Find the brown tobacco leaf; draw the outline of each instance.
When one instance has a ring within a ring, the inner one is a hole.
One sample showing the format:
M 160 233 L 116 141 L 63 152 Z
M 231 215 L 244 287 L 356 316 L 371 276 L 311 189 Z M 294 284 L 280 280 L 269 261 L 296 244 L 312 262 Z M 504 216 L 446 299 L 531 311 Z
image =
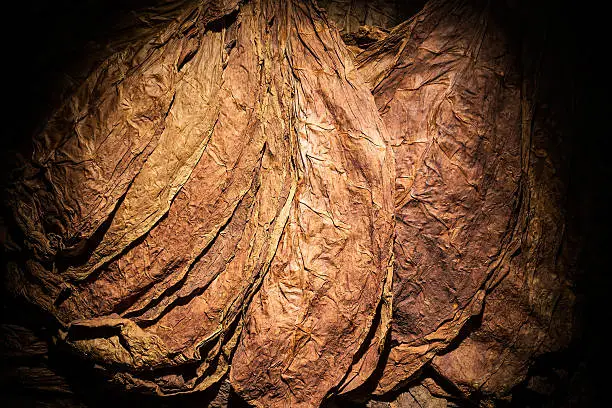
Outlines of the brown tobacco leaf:
M 56 341 L 93 364 L 126 389 L 168 396 L 205 390 L 226 378 L 239 396 L 255 406 L 318 406 L 335 394 L 353 395 L 368 387 L 380 394 L 399 388 L 428 365 L 467 396 L 475 391 L 501 397 L 524 378 L 530 359 L 567 344 L 571 326 L 563 313 L 574 302 L 559 258 L 564 235 L 563 191 L 545 143 L 556 130 L 552 124 L 533 117 L 531 74 L 521 71 L 517 48 L 498 23 L 496 6 L 485 1 L 433 0 L 407 22 L 403 13 L 421 2 L 373 1 L 323 1 L 319 9 L 313 0 L 160 1 L 161 15 L 143 14 L 144 29 L 127 20 L 127 39 L 110 41 L 113 51 L 53 115 L 34 142 L 34 154 L 8 192 L 15 223 L 2 224 L 2 238 L 13 257 L 6 276 L 11 290 L 50 314 L 57 326 Z M 444 403 L 423 381 L 389 405 Z
M 226 374 L 246 314 L 249 324 L 233 363 L 233 383 L 247 399 L 256 403 L 282 404 L 292 391 L 301 404 L 322 400 L 330 390 L 344 380 L 343 390 L 361 385 L 375 368 L 390 322 L 393 158 L 385 142 L 385 131 L 368 88 L 360 79 L 338 34 L 330 30 L 314 5 L 254 1 L 243 5 L 238 13 L 213 26 L 200 8 L 191 10 L 184 25 L 166 27 L 168 37 L 189 41 L 190 49 L 159 43 L 157 53 L 175 51 L 177 61 L 150 61 L 158 70 L 174 73 L 165 92 L 173 96 L 144 162 L 133 164 L 134 176 L 92 177 L 88 182 L 100 186 L 125 182 L 120 200 L 98 217 L 105 223 L 83 249 L 86 259 L 67 251 L 55 257 L 52 270 L 37 262 L 15 273 L 14 286 L 51 313 L 65 326 L 58 337 L 75 352 L 107 369 L 113 381 L 128 388 L 168 395 L 205 389 Z M 278 351 L 292 346 L 287 342 L 301 333 L 296 327 L 315 331 L 327 368 L 312 360 L 309 346 L 249 362 L 248 357 L 263 342 L 281 341 Z M 295 381 L 313 383 L 313 389 L 289 390 L 280 385 L 277 396 L 259 391 L 277 385 L 280 377 L 273 371 L 277 358 L 290 358 Z M 268 327 L 285 327 L 282 337 L 254 331 L 253 322 L 269 317 L 260 307 L 287 308 L 287 314 L 274 316 Z M 76 192 L 79 178 L 64 187 L 85 205 L 90 202 L 86 187 Z M 92 120 L 104 127 L 114 120 L 108 113 L 121 108 L 120 100 Z M 272 373 L 255 391 L 249 377 L 254 369 Z M 260 287 L 269 303 L 257 296 L 256 306 L 247 311 L 252 298 Z M 75 144 L 75 154 L 87 155 L 87 146 Z M 111 95 L 114 85 L 105 83 L 98 86 Z M 104 142 L 108 144 L 130 141 L 128 136 Z M 115 156 L 107 155 L 103 164 L 114 163 Z M 287 265 L 294 269 L 293 275 L 284 276 Z M 73 169 L 81 178 L 86 170 Z
M 223 33 L 211 33 L 202 40 L 199 49 L 193 51 L 197 56 L 193 63 L 185 62 L 181 70 L 183 75 L 174 88 L 173 103 L 167 114 L 163 130 L 155 148 L 134 178 L 120 205 L 117 209 L 103 238 L 85 264 L 69 268 L 67 272 L 73 279 L 82 280 L 120 253 L 136 239 L 144 235 L 168 210 L 176 194 L 187 180 L 208 144 L 219 115 L 219 89 L 221 81 L 224 47 L 225 43 Z
M 365 26 L 381 29 L 390 29 L 410 18 L 413 13 L 418 10 L 424 2 L 417 0 L 321 0 L 317 2 L 320 7 L 325 9 L 330 20 L 334 22 L 338 30 L 343 34 L 357 33 Z
M 420 9 L 425 2 L 420 0 L 318 0 L 318 5 L 325 9 L 329 18 L 340 32 L 347 47 L 352 53 L 357 54 L 369 46 L 386 37 L 389 29 L 403 22 Z
M 127 367 L 133 367 L 137 369 L 152 368 L 169 363 L 169 351 L 163 342 L 159 337 L 147 333 L 140 328 L 132 321 L 112 316 L 79 321 L 75 320 L 68 326 L 68 333 L 62 336 L 64 341 L 93 360 L 105 364 Z
M 24 178 L 14 186 L 21 203 L 14 208 L 15 217 L 27 237 L 30 247 L 40 259 L 47 260 L 59 253 L 83 250 L 82 245 L 106 219 L 123 196 L 149 155 L 155 148 L 164 128 L 164 124 L 173 100 L 175 85 L 180 76 L 179 69 L 185 56 L 189 55 L 197 44 L 190 37 L 176 34 L 189 30 L 194 23 L 193 10 L 188 9 L 177 20 L 168 25 L 156 36 L 148 41 L 139 42 L 113 55 L 97 68 L 51 118 L 44 129 L 34 140 L 34 150 L 32 162 L 26 170 Z
M 212 135 L 202 134 L 202 139 L 207 141 L 202 157 L 173 203 L 167 216 L 154 227 L 144 240 L 111 265 L 94 281 L 84 282 L 82 292 L 76 294 L 63 303 L 62 312 L 70 319 L 84 313 L 90 316 L 111 312 L 117 308 L 161 339 L 175 357 L 171 365 L 190 364 L 203 360 L 196 377 L 184 383 L 180 374 L 167 376 L 160 384 L 144 383 L 125 374 L 117 380 L 135 386 L 153 387 L 159 393 L 172 393 L 203 388 L 199 378 L 208 370 L 215 370 L 216 361 L 225 343 L 234 336 L 235 320 L 240 317 L 243 306 L 249 299 L 270 262 L 288 214 L 288 206 L 295 192 L 288 170 L 290 149 L 283 140 L 287 131 L 282 119 L 288 115 L 281 111 L 273 93 L 269 92 L 269 66 L 260 64 L 262 42 L 252 34 L 260 29 L 251 6 L 247 5 L 241 11 L 235 23 L 228 28 L 226 41 L 216 42 L 217 33 L 208 33 L 207 37 L 213 36 L 213 48 L 231 50 L 226 62 L 219 60 L 218 67 L 223 66 L 223 80 L 217 95 L 220 104 L 218 116 Z M 210 49 L 204 48 L 201 58 L 194 57 L 194 63 L 206 67 L 209 63 Z M 218 367 L 217 380 L 226 371 L 226 362 Z M 205 77 L 196 71 L 194 82 L 205 81 Z M 90 304 L 102 306 L 92 310 Z
M 502 32 L 492 19 L 487 6 L 455 1 L 432 1 L 417 15 L 392 31 L 388 37 L 357 57 L 360 69 L 370 83 L 379 109 L 388 129 L 396 160 L 396 221 L 394 297 L 392 341 L 395 345 L 390 352 L 389 360 L 378 385 L 380 392 L 388 391 L 407 379 L 451 342 L 468 319 L 481 311 L 486 289 L 508 256 L 515 221 L 520 171 L 520 87 L 516 82 L 514 60 Z
M 563 118 L 557 117 L 564 107 L 556 105 L 553 111 L 541 105 L 536 108 L 527 92 L 529 88 L 526 80 L 523 89 L 522 107 L 524 118 L 524 140 L 529 142 L 529 149 L 524 151 L 522 194 L 517 230 L 520 235 L 520 249 L 507 263 L 505 275 L 487 296 L 481 325 L 455 348 L 448 352 L 433 359 L 433 367 L 446 378 L 450 380 L 467 396 L 476 390 L 486 395 L 503 396 L 509 394 L 512 388 L 524 380 L 531 362 L 542 354 L 557 351 L 570 343 L 572 331 L 574 295 L 567 274 L 571 255 L 564 246 L 565 220 L 562 209 L 565 191 L 560 175 L 562 159 L 554 156 L 550 143 L 564 139 Z M 534 75 L 524 75 L 528 78 Z
M 297 192 L 290 208 L 289 220 L 269 271 L 248 310 L 244 331 L 232 362 L 230 381 L 239 394 L 248 401 L 258 406 L 317 406 L 333 388 L 343 380 L 371 330 L 377 308 L 380 303 L 391 259 L 392 211 L 391 182 L 393 176 L 392 161 L 385 143 L 385 132 L 368 89 L 360 79 L 337 32 L 329 29 L 323 16 L 308 2 L 287 2 L 282 6 L 273 2 L 262 2 L 263 18 L 272 22 L 270 44 L 280 79 L 289 80 L 294 96 L 292 131 Z M 363 363 L 375 368 L 377 358 Z M 371 347 L 380 352 L 380 342 Z
M 525 83 L 535 75 L 519 72 L 517 48 L 507 39 L 488 3 L 432 1 L 418 14 L 357 57 L 359 68 L 369 81 L 382 116 L 387 125 L 396 160 L 396 234 L 392 347 L 375 392 L 384 393 L 411 379 L 431 358 L 437 371 L 469 395 L 474 390 L 502 397 L 525 377 L 530 360 L 545 351 L 557 350 L 569 342 L 573 297 L 563 277 L 564 266 L 556 262 L 563 235 L 562 186 L 550 166 L 540 166 L 529 151 L 546 151 L 533 146 L 539 142 L 531 137 L 530 101 L 534 95 L 526 95 Z M 467 321 L 484 312 L 483 326 L 465 340 L 456 338 Z M 437 358 L 452 342 L 458 342 L 457 348 Z M 550 139 L 549 133 L 540 142 Z

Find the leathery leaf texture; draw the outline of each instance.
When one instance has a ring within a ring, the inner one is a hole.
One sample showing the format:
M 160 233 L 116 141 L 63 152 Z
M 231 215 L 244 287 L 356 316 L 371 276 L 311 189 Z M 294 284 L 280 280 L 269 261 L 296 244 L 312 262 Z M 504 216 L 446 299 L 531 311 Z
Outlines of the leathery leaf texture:
M 240 398 L 258 407 L 318 407 L 332 396 L 360 391 L 384 395 L 415 379 L 426 366 L 467 395 L 476 392 L 502 397 L 525 378 L 531 359 L 569 343 L 573 297 L 561 259 L 564 215 L 558 208 L 564 193 L 541 140 L 556 129 L 547 118 L 535 117 L 533 72 L 520 63 L 520 54 L 499 23 L 489 1 L 433 0 L 405 16 L 393 1 L 366 2 L 275 0 L 203 0 L 170 2 L 158 10 L 158 23 L 134 31 L 98 63 L 33 138 L 33 151 L 7 187 L 12 223 L 5 247 L 12 257 L 5 278 L 12 293 L 37 306 L 57 322 L 56 342 L 101 368 L 113 382 L 127 389 L 167 396 L 205 390 L 226 378 Z

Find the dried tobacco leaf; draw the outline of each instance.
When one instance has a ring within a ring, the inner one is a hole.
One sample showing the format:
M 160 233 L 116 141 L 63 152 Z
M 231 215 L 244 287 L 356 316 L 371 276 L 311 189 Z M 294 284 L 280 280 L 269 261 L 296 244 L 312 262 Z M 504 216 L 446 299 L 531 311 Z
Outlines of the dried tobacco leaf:
M 112 382 L 130 390 L 166 396 L 207 390 L 225 378 L 240 397 L 254 406 L 321 406 L 333 395 L 386 394 L 417 378 L 427 366 L 467 398 L 475 392 L 503 398 L 525 377 L 530 361 L 544 352 L 557 350 L 569 342 L 573 296 L 560 255 L 564 237 L 563 188 L 545 144 L 558 129 L 544 117 L 535 117 L 534 72 L 524 70 L 517 45 L 502 26 L 497 5 L 485 1 L 432 0 L 412 16 L 420 2 L 306 1 L 249 0 L 184 1 L 164 1 L 140 16 L 143 27 L 129 20 L 122 41 L 111 40 L 110 53 L 55 112 L 33 142 L 33 154 L 7 188 L 12 228 L 3 246 L 14 256 L 7 266 L 8 289 L 40 308 L 55 321 L 55 342 L 102 370 Z M 445 403 L 433 380 L 411 385 L 393 404 Z M 64 383 L 45 371 L 50 383 Z

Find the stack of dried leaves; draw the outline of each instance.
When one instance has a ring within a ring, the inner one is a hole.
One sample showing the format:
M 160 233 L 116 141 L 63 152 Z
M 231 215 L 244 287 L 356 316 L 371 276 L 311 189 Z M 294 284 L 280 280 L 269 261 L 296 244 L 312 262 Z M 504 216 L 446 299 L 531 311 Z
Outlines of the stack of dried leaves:
M 55 112 L 35 138 L 32 157 L 24 162 L 7 189 L 12 217 L 4 245 L 10 259 L 5 280 L 12 293 L 34 304 L 56 320 L 55 341 L 104 370 L 111 381 L 129 389 L 166 395 L 203 391 L 227 377 L 237 395 L 255 406 L 318 406 L 331 396 L 361 391 L 383 395 L 415 379 L 428 367 L 466 397 L 475 392 L 501 398 L 524 379 L 532 358 L 568 344 L 573 300 L 563 260 L 564 213 L 560 210 L 564 193 L 545 143 L 555 124 L 534 116 L 537 68 L 523 66 L 517 45 L 510 41 L 488 1 L 431 0 L 417 14 L 403 15 L 396 2 L 234 0 L 169 1 L 118 45 Z M 422 392 L 444 394 L 429 378 Z

